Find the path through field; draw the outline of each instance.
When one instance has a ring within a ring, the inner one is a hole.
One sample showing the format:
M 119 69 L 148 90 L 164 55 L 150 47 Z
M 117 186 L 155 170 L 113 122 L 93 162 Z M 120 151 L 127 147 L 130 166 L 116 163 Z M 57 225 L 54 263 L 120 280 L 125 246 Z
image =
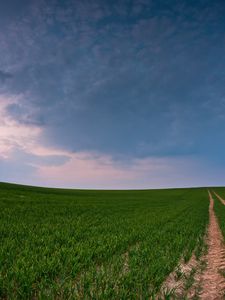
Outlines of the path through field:
M 214 199 L 209 191 L 209 198 L 210 202 L 209 211 L 209 224 L 207 241 L 208 247 L 208 252 L 205 258 L 207 265 L 200 279 L 202 290 L 200 294 L 200 299 L 211 300 L 209 299 L 215 300 L 224 299 L 225 291 L 225 279 L 221 273 L 221 271 L 225 266 L 225 248 L 223 242 L 223 238 L 214 211 Z

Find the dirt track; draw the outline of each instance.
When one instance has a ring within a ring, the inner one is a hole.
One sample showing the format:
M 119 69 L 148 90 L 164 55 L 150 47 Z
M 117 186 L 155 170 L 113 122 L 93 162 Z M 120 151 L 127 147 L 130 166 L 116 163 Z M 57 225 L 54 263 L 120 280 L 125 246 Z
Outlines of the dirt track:
M 179 264 L 183 275 L 177 282 L 176 275 L 176 270 L 169 275 L 162 287 L 162 291 L 174 291 L 172 295 L 171 299 L 192 299 L 215 300 L 220 300 L 225 299 L 225 246 L 224 241 L 214 210 L 214 200 L 210 192 L 208 192 L 210 201 L 209 210 L 209 222 L 206 241 L 207 247 L 207 252 L 198 263 L 196 260 L 194 255 L 187 265 Z M 194 281 L 190 289 L 185 292 L 185 280 L 193 270 L 195 270 Z M 215 193 L 215 194 L 220 200 L 225 206 L 225 200 Z M 159 297 L 158 299 L 165 299 Z
M 221 272 L 225 267 L 225 247 L 223 242 L 223 238 L 214 211 L 214 201 L 210 192 L 209 193 L 209 198 L 210 202 L 209 211 L 209 222 L 207 242 L 208 248 L 208 252 L 205 258 L 206 263 L 206 267 L 200 278 L 201 286 L 202 289 L 200 293 L 200 299 L 209 300 L 214 300 L 225 299 L 225 279 Z

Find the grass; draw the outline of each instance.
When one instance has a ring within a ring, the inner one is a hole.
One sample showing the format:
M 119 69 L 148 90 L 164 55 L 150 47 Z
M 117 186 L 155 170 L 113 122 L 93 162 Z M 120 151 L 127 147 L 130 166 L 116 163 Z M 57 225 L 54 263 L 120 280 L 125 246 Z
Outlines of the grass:
M 217 195 L 213 195 L 214 200 L 215 198 L 214 207 L 215 211 L 220 227 L 225 240 L 225 205 L 223 205 L 220 201 L 216 196 Z M 225 188 L 216 188 L 215 191 L 219 195 L 224 199 L 225 199 Z
M 148 299 L 159 291 L 161 285 L 167 276 L 176 266 L 183 256 L 187 262 L 194 250 L 199 254 L 203 245 L 203 239 L 208 221 L 208 198 L 206 189 L 182 189 L 160 190 L 130 191 L 95 191 L 48 189 L 6 184 L 1 183 L 0 191 L 0 298 L 19 299 Z

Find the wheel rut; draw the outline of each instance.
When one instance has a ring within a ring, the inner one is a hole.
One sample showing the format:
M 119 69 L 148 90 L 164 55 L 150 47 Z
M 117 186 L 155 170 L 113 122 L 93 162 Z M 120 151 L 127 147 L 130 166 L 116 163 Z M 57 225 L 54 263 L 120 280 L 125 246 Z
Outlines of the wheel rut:
M 219 195 L 215 192 L 213 190 L 213 192 L 218 199 L 220 200 L 223 205 L 225 205 L 225 200 Z
M 210 300 L 219 300 L 225 299 L 225 278 L 223 275 L 225 268 L 225 247 L 222 234 L 220 230 L 219 226 L 214 210 L 214 200 L 210 192 L 209 193 L 210 206 L 209 204 L 209 223 L 207 240 L 206 240 L 208 248 L 208 252 L 205 257 L 206 267 L 202 274 L 201 273 L 200 278 L 201 291 L 199 294 L 199 299 Z

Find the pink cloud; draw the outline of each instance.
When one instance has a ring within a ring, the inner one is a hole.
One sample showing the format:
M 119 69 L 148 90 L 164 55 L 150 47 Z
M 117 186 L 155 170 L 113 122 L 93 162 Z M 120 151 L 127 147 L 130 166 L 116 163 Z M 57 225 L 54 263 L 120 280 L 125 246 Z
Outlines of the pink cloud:
M 14 103 L 18 103 L 19 98 L 0 96 L 0 163 L 3 159 L 10 167 L 11 171 L 15 163 L 15 168 L 19 164 L 24 173 L 22 177 L 23 183 L 30 183 L 39 185 L 63 187 L 86 188 L 98 188 L 117 189 L 174 187 L 175 186 L 197 186 L 207 182 L 212 182 L 213 177 L 211 173 L 206 171 L 206 167 L 199 160 L 197 161 L 192 157 L 150 157 L 139 159 L 131 159 L 125 164 L 114 159 L 108 155 L 90 152 L 71 152 L 55 148 L 47 147 L 39 142 L 44 129 L 32 125 L 22 124 L 11 118 L 7 113 L 7 106 Z M 56 161 L 55 163 L 45 163 L 49 157 Z M 62 156 L 66 158 L 61 164 L 57 162 Z M 1 180 L 4 180 L 4 170 L 1 170 Z M 14 179 L 12 170 L 12 180 L 18 181 L 18 177 Z M 5 164 L 5 173 L 8 167 Z
M 154 188 L 180 186 L 198 185 L 197 175 L 193 177 L 193 171 L 196 166 L 196 162 L 190 158 L 167 158 L 169 157 L 159 158 L 154 157 L 150 158 L 136 159 L 130 161 L 129 165 L 124 165 L 114 161 L 110 156 L 103 155 L 99 156 L 89 153 L 76 153 L 71 155 L 71 160 L 67 162 L 62 166 L 41 166 L 38 170 L 38 174 L 44 181 L 48 185 L 61 186 L 65 186 L 77 188 L 102 188 L 113 189 L 150 188 Z M 198 167 L 200 168 L 200 163 Z M 194 179 L 196 183 L 194 184 Z
M 10 97 L 2 95 L 0 97 L 0 158 L 9 158 L 13 150 L 16 148 L 26 149 L 30 147 L 35 143 L 37 138 L 41 133 L 41 129 L 37 127 L 20 124 L 15 120 L 10 117 L 7 113 L 7 106 L 16 103 L 18 103 L 19 99 L 18 97 Z

